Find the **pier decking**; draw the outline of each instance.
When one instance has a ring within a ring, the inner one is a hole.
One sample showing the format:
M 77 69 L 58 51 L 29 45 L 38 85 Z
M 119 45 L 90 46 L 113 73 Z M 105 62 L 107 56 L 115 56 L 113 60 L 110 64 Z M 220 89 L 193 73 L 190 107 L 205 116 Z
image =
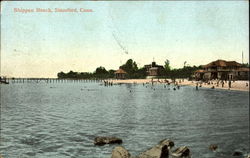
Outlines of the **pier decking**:
M 98 79 L 66 79 L 50 78 L 6 78 L 3 80 L 1 80 L 1 82 L 14 83 L 72 83 L 89 82 L 101 82 L 104 80 Z

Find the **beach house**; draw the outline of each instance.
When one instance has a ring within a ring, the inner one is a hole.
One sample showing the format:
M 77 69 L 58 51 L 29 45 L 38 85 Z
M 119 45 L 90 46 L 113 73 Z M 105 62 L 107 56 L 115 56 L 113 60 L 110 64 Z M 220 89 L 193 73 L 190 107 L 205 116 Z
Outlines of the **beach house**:
M 216 60 L 206 65 L 203 65 L 202 67 L 203 69 L 198 70 L 194 73 L 196 80 L 209 80 L 213 79 L 228 80 L 248 80 L 249 76 L 249 68 L 243 67 L 243 65 L 235 61 Z
M 152 64 L 144 65 L 145 68 L 148 76 L 158 76 L 162 75 L 163 71 L 164 71 L 164 67 L 161 65 L 157 65 L 156 62 L 152 62 Z
M 118 79 L 125 79 L 126 77 L 127 72 L 126 72 L 122 69 L 121 68 L 116 71 L 115 72 L 115 78 Z

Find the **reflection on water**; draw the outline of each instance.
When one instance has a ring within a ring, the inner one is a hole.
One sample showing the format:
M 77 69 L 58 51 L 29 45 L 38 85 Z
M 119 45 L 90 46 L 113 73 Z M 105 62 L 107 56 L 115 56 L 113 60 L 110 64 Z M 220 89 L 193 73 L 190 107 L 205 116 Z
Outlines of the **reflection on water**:
M 129 84 L 104 87 L 96 83 L 52 83 L 48 84 L 42 83 L 32 83 L 20 84 L 1 85 L 1 136 L 0 153 L 7 158 L 34 158 L 57 157 L 62 158 L 66 157 L 77 158 L 105 158 L 109 157 L 114 145 L 107 145 L 99 147 L 93 146 L 93 141 L 96 136 L 116 136 L 123 139 L 123 146 L 130 151 L 131 155 L 136 155 L 154 145 L 164 138 L 169 138 L 173 140 L 177 146 L 186 145 L 191 149 L 193 157 L 198 158 L 213 158 L 217 157 L 224 158 L 230 158 L 234 150 L 239 150 L 246 154 L 249 150 L 248 138 L 249 140 L 249 105 L 248 92 L 242 92 L 222 90 L 202 89 L 197 91 L 192 87 L 183 87 L 179 90 L 169 90 L 161 85 L 156 85 L 153 89 L 149 86 Z M 212 152 L 207 148 L 211 144 L 217 144 L 219 147 L 218 152 Z

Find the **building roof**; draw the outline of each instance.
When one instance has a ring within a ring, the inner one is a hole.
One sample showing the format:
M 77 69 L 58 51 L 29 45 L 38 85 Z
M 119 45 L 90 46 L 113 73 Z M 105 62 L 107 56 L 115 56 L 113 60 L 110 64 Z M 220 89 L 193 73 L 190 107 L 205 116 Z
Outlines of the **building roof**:
M 119 74 L 117 73 L 122 74 L 126 74 L 128 72 L 126 72 L 122 69 L 117 69 L 119 70 L 115 71 L 115 74 Z
M 165 68 L 161 65 L 157 65 L 156 62 L 152 62 L 152 64 L 148 64 L 143 66 L 146 67 L 162 67 Z
M 196 70 L 195 73 L 204 73 L 205 71 L 206 70 L 198 69 L 200 70 Z
M 149 64 L 148 65 L 144 65 L 144 67 L 151 67 L 153 65 Z
M 220 67 L 235 66 L 243 66 L 241 64 L 236 62 L 237 61 L 229 61 L 221 60 L 218 60 L 214 61 L 208 64 L 203 66 L 204 68 L 215 67 Z

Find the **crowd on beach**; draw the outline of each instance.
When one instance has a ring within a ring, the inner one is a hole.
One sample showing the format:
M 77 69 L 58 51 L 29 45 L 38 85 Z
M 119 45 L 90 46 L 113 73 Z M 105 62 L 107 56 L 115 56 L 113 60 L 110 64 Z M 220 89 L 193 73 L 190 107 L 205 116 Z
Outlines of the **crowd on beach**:
M 166 87 L 167 89 L 167 85 L 174 85 L 174 90 L 181 88 L 179 87 L 182 86 L 194 86 L 196 90 L 200 89 L 201 87 L 205 88 L 218 89 L 237 90 L 242 91 L 249 91 L 249 81 L 237 80 L 238 81 L 232 80 L 221 80 L 217 79 L 204 81 L 191 81 L 187 79 L 174 79 L 176 80 L 168 79 L 135 79 L 117 80 L 113 79 L 111 80 L 106 80 L 103 82 L 105 86 L 110 86 L 123 84 L 127 83 L 136 84 L 143 84 L 141 85 L 146 86 L 149 84 L 153 85 L 156 84 L 163 84 L 165 89 Z
M 198 85 L 200 87 L 202 87 L 202 85 L 207 85 L 207 86 L 211 85 L 211 88 L 214 89 L 216 88 L 214 87 L 220 88 L 218 87 L 223 88 L 228 88 L 230 90 L 232 87 L 232 83 L 234 83 L 237 81 L 233 80 L 234 81 L 230 80 L 221 80 L 215 79 L 217 80 L 210 80 L 203 82 L 196 82 L 196 89 L 198 89 Z M 245 87 L 248 88 L 248 84 L 250 83 L 246 82 L 245 83 Z

